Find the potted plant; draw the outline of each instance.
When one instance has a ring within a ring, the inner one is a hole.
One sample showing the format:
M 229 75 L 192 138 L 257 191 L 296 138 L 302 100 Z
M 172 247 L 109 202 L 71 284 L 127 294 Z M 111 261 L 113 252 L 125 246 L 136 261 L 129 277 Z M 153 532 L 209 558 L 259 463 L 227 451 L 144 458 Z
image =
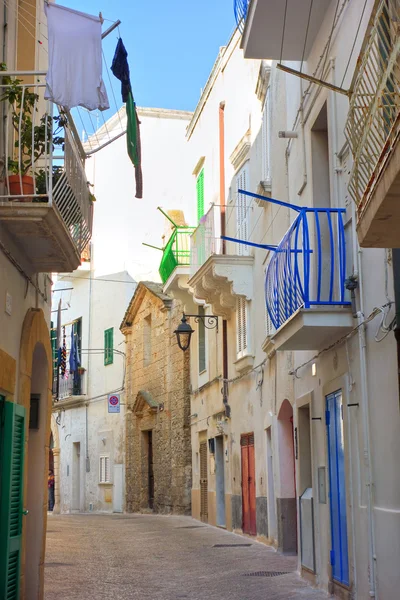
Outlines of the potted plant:
M 37 174 L 37 188 L 35 191 L 34 179 L 31 173 L 32 169 L 32 163 L 39 164 L 40 159 L 45 155 L 50 153 L 50 143 L 53 149 L 57 146 L 63 149 L 64 143 L 64 137 L 60 136 L 60 132 L 66 126 L 66 116 L 62 113 L 54 117 L 47 114 L 43 115 L 36 126 L 34 117 L 39 96 L 28 88 L 21 87 L 22 80 L 5 76 L 2 81 L 5 85 L 0 100 L 9 104 L 11 111 L 11 124 L 16 134 L 14 146 L 19 156 L 19 160 L 15 160 L 15 154 L 9 158 L 7 163 L 9 190 L 11 197 L 21 194 L 25 196 L 24 200 L 31 201 L 36 194 L 46 194 L 46 178 L 48 174 L 48 169 L 38 169 Z M 53 181 L 56 176 L 60 177 L 61 167 L 52 166 Z M 0 63 L 0 71 L 6 70 L 6 64 Z M 38 201 L 47 201 L 39 198 Z

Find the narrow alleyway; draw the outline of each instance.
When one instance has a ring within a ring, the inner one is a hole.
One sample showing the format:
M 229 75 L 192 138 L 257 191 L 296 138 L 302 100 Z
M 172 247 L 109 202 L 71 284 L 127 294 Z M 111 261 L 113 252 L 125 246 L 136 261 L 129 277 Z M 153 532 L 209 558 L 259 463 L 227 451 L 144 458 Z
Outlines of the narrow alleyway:
M 280 600 L 299 599 L 322 600 L 327 598 L 323 593 L 311 588 L 294 573 L 295 558 L 283 557 L 270 548 L 247 538 L 223 531 L 186 517 L 145 515 L 108 516 L 98 515 L 68 515 L 64 516 L 50 516 L 48 520 L 47 549 L 45 575 L 45 600 L 98 600 L 102 599 L 123 600 L 127 599 L 154 600 Z

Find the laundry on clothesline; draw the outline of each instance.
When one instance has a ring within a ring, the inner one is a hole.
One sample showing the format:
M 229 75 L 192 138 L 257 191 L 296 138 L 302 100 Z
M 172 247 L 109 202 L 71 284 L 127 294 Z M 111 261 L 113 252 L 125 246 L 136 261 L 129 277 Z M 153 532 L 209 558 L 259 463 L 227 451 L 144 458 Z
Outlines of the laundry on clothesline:
M 45 7 L 48 24 L 48 71 L 46 79 L 46 84 L 45 98 L 69 110 L 74 107 L 81 106 L 89 110 L 106 110 L 110 107 L 102 75 L 102 52 L 101 21 L 99 17 L 90 15 L 56 4 L 46 2 Z
M 141 164 L 141 151 L 140 124 L 132 92 L 130 78 L 130 73 L 127 58 L 128 55 L 121 38 L 118 41 L 112 64 L 111 69 L 116 78 L 121 81 L 121 89 L 122 99 L 126 104 L 127 126 L 127 148 L 128 154 L 135 168 L 136 192 L 135 198 L 143 198 L 143 182 Z

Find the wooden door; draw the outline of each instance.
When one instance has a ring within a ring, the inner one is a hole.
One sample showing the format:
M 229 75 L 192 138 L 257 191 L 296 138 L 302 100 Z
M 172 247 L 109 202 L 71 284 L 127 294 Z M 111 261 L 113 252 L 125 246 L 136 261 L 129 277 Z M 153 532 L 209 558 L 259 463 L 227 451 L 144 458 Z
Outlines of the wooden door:
M 207 442 L 201 442 L 200 445 L 200 517 L 202 521 L 207 522 L 208 520 L 208 475 L 207 452 Z
M 326 419 L 328 446 L 329 484 L 330 488 L 329 493 L 331 528 L 331 551 L 330 555 L 333 579 L 346 585 L 350 583 L 347 529 L 347 512 L 344 441 L 342 402 L 342 392 L 340 390 L 326 397 Z
M 0 598 L 6 598 L 10 600 L 18 600 L 20 585 L 20 567 L 22 547 L 23 486 L 24 447 L 25 433 L 25 410 L 22 406 L 6 401 L 0 395 Z
M 152 509 L 154 508 L 154 477 L 153 454 L 153 442 L 152 433 L 151 429 L 148 433 L 148 500 L 149 508 Z
M 254 442 L 254 433 L 241 435 L 241 452 L 242 474 L 242 526 L 243 532 L 252 535 L 256 535 L 256 501 L 255 478 L 255 465 Z

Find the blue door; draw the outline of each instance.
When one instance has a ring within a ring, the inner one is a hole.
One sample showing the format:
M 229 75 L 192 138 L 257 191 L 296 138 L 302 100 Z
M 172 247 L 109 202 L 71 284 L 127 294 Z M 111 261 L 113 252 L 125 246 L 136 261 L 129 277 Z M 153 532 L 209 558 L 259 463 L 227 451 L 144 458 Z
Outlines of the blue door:
M 342 393 L 340 389 L 326 397 L 326 419 L 328 443 L 329 491 L 331 528 L 331 562 L 333 579 L 349 586 L 349 571 L 347 529 L 347 515 L 345 469 L 342 400 Z

